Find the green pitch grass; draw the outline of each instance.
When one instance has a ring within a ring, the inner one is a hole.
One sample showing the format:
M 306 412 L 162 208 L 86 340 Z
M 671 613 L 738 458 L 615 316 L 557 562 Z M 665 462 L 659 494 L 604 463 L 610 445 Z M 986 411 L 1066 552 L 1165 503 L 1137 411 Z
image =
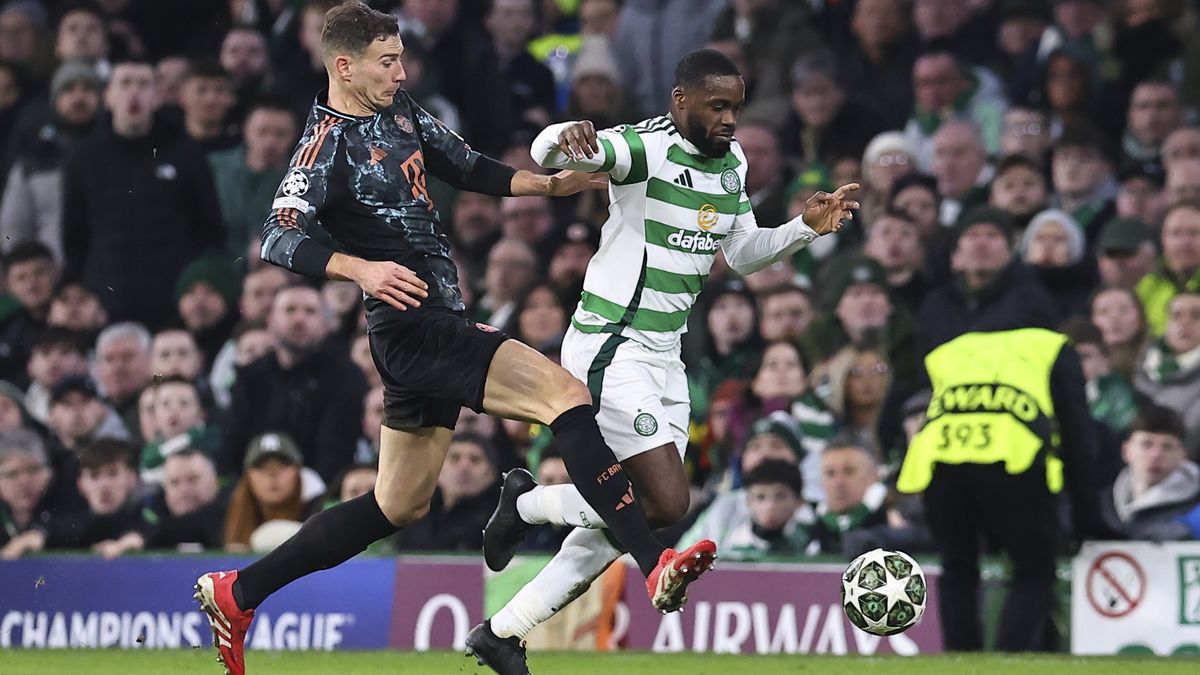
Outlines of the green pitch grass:
M 1139 673 L 1194 675 L 1200 671 L 1200 660 L 1193 658 L 1161 658 L 979 655 L 975 656 L 875 657 L 841 657 L 800 655 L 766 656 L 625 653 L 614 654 L 568 653 L 531 653 L 530 662 L 533 673 L 583 675 L 668 675 L 767 675 L 771 674 L 834 675 L 894 674 L 899 675 L 1063 675 L 1123 675 Z M 0 650 L 0 673 L 7 675 L 49 675 L 110 674 L 114 675 L 177 674 L 221 675 L 212 649 L 185 651 L 112 651 L 102 650 L 54 651 Z M 252 653 L 248 657 L 250 675 L 348 675 L 384 673 L 486 675 L 492 671 L 476 666 L 474 660 L 452 653 L 351 652 L 331 653 Z

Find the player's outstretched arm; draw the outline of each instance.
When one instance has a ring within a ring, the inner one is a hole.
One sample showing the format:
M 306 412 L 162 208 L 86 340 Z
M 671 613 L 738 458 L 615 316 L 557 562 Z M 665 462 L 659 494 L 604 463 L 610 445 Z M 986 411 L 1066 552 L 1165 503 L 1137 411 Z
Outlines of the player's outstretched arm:
M 770 229 L 758 228 L 752 210 L 738 216 L 729 234 L 721 243 L 728 264 L 737 274 L 746 275 L 762 269 L 779 259 L 792 255 L 806 246 L 819 236 L 838 231 L 842 221 L 852 217 L 851 210 L 858 208 L 859 203 L 848 196 L 859 189 L 858 183 L 850 183 L 839 188 L 832 194 L 818 192 L 809 199 L 802 215 L 778 227 Z
M 608 185 L 608 178 L 606 174 L 595 174 L 581 171 L 569 170 L 560 171 L 552 175 L 537 174 L 520 169 L 512 176 L 510 191 L 514 196 L 541 195 L 556 197 L 567 196 L 588 189 L 606 189 Z

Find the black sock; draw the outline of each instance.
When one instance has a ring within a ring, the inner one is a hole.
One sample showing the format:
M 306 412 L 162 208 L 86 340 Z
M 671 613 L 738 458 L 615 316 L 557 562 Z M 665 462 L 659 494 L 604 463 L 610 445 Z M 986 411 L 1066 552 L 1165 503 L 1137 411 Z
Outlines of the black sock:
M 255 608 L 271 594 L 295 580 L 313 572 L 333 567 L 364 551 L 369 544 L 397 531 L 381 510 L 372 491 L 316 514 L 307 520 L 296 534 L 264 557 L 239 571 L 238 578 L 233 587 L 234 598 L 241 609 Z
M 652 533 L 640 505 L 633 497 L 632 486 L 613 452 L 605 443 L 595 420 L 593 407 L 581 405 L 562 414 L 550 424 L 568 472 L 581 495 L 602 517 L 610 532 L 635 559 L 644 575 L 648 576 L 657 564 L 664 547 Z

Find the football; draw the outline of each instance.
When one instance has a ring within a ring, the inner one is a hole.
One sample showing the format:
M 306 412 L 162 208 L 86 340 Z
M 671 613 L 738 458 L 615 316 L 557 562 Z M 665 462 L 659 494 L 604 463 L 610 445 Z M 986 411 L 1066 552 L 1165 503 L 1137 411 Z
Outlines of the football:
M 905 631 L 918 623 L 926 608 L 927 588 L 923 571 L 912 558 L 903 552 L 875 549 L 860 556 L 850 563 L 843 575 L 841 597 L 844 610 L 851 623 L 863 631 L 880 636 L 892 635 Z

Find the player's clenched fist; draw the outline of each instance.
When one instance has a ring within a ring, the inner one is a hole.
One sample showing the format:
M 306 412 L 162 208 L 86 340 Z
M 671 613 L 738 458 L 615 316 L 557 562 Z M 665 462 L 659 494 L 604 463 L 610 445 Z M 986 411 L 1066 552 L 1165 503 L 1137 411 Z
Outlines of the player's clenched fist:
M 851 210 L 859 208 L 859 202 L 846 198 L 849 194 L 857 191 L 860 187 L 858 183 L 850 183 L 840 187 L 832 194 L 821 191 L 817 192 L 807 200 L 803 218 L 804 223 L 819 235 L 823 235 L 838 231 L 841 226 L 841 221 L 852 218 Z
M 420 306 L 420 299 L 428 296 L 427 285 L 410 269 L 391 261 L 363 261 L 357 266 L 354 280 L 367 294 L 385 302 L 399 310 Z
M 560 150 L 572 160 L 578 160 L 584 158 L 592 158 L 599 150 L 596 131 L 592 121 L 582 120 L 571 124 L 560 131 L 558 141 Z

